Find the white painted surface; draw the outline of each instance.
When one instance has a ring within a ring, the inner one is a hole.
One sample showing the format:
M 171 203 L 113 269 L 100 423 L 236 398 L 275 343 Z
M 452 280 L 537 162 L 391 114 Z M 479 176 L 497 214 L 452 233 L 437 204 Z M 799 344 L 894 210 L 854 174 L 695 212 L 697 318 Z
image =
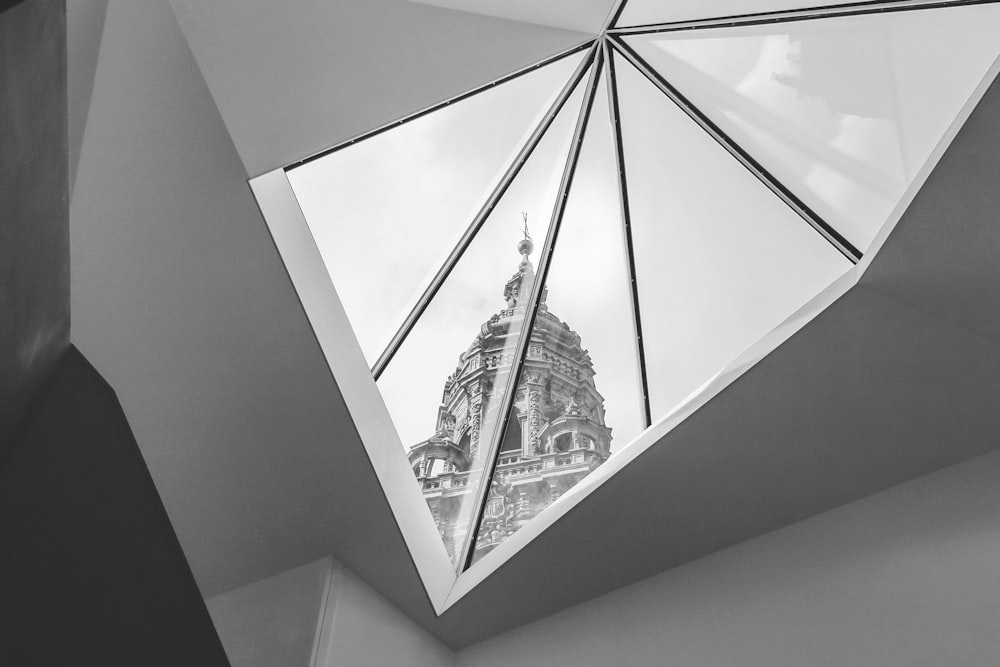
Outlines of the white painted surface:
M 458 94 L 561 51 L 587 38 L 586 34 L 438 8 L 402 0 L 300 0 L 294 3 L 263 0 L 170 0 L 174 10 L 248 172 L 252 177 L 302 158 L 352 136 Z
M 601 30 L 613 5 L 613 0 L 548 0 L 541 2 L 534 0 L 507 0 L 500 2 L 493 0 L 410 0 L 412 1 L 466 12 L 475 13 L 531 23 L 587 32 L 595 33 Z
M 615 665 L 683 665 L 687 667 L 760 667 L 840 665 L 917 666 L 958 665 L 979 666 L 1000 664 L 1000 478 L 1000 453 L 992 453 L 916 480 L 654 577 L 472 646 L 457 654 L 459 666 L 572 665 L 576 667 Z
M 316 635 L 323 617 L 333 566 L 333 559 L 325 558 L 229 592 L 209 598 L 206 603 L 214 624 L 233 667 L 310 667 L 313 663 Z
M 206 603 L 233 667 L 440 667 L 454 664 L 454 654 L 334 558 L 324 558 L 311 563 L 209 599 Z
M 412 473 L 401 444 L 352 332 L 347 317 L 335 291 L 283 170 L 279 169 L 254 179 L 251 185 L 276 245 L 284 258 L 291 277 L 331 372 L 347 390 L 344 394 L 348 409 L 355 415 L 354 424 L 367 446 L 365 450 L 408 547 L 429 598 L 438 610 L 454 581 L 455 572 L 417 485 L 413 483 Z M 365 522 L 369 517 L 362 516 L 357 519 Z
M 321 636 L 315 667 L 445 667 L 454 664 L 454 654 L 345 567 L 337 561 L 334 568 L 325 620 Z

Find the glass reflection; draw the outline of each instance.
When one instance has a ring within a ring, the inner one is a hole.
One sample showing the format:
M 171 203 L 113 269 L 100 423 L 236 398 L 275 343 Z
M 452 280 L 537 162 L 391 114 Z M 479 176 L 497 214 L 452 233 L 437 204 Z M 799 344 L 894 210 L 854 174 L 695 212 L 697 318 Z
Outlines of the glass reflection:
M 616 26 L 622 27 L 726 17 L 766 12 L 812 8 L 825 5 L 844 4 L 850 0 L 823 3 L 817 0 L 713 0 L 709 2 L 702 0 L 671 0 L 667 2 L 660 0 L 629 0 Z
M 532 333 L 529 348 L 518 384 L 473 552 L 473 562 L 492 550 L 604 462 L 611 452 L 629 443 L 645 428 L 631 302 L 630 282 L 620 209 L 612 131 L 606 104 L 607 94 L 604 81 L 600 82 Z
M 545 238 L 582 97 L 582 84 L 575 91 L 396 354 L 377 383 L 451 557 L 459 559 L 476 507 L 476 493 L 482 481 L 488 450 L 502 421 L 500 411 L 525 317 L 525 307 L 534 279 L 534 269 L 528 257 L 534 246 L 521 235 L 522 211 L 530 214 L 535 235 Z
M 634 37 L 627 43 L 776 177 L 863 252 L 892 213 L 911 182 L 1000 51 L 1000 9 L 995 5 L 916 11 Z
M 288 171 L 288 178 L 369 365 L 377 359 L 499 179 L 584 56 L 578 53 Z
M 636 269 L 652 416 L 655 422 L 853 265 L 693 122 L 678 107 L 621 58 L 617 58 L 624 157 L 628 177 Z

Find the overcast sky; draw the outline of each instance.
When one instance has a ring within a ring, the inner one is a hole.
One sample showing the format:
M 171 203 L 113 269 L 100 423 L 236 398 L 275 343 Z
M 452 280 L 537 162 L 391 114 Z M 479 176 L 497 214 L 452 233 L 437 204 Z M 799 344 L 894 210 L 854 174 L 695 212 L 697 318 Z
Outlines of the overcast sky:
M 1000 51 L 1000 6 L 976 6 L 836 18 L 724 29 L 706 30 L 633 38 L 630 43 L 701 109 L 860 249 L 866 249 Z

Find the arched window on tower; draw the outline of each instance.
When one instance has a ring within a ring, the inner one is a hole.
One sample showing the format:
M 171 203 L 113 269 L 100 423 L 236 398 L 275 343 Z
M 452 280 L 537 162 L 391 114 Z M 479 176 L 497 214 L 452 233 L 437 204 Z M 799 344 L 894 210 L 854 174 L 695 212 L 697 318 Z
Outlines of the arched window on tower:
M 518 452 L 522 451 L 522 431 L 519 418 L 511 418 L 507 425 L 501 447 L 501 453 L 514 452 Z
M 572 449 L 573 442 L 572 433 L 563 433 L 556 437 L 553 444 L 553 450 L 559 452 L 565 452 Z

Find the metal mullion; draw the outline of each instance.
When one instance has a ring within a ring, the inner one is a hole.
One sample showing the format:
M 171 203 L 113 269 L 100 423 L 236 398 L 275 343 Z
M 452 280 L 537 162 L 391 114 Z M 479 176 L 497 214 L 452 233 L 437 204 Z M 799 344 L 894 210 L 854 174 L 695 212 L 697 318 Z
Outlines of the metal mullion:
M 866 1 L 788 10 L 780 10 L 706 19 L 688 20 L 619 28 L 609 28 L 608 33 L 617 36 L 643 35 L 715 28 L 740 27 L 800 21 L 865 15 L 994 3 L 999 0 L 866 0 Z
M 636 52 L 617 35 L 609 35 L 608 39 L 612 47 L 705 131 L 788 206 L 849 260 L 856 265 L 860 260 L 863 254 L 835 229 L 804 203 L 789 189 L 769 172 L 764 167 L 667 81 Z
M 540 254 L 535 278 L 526 307 L 526 315 L 512 361 L 511 369 L 498 411 L 498 420 L 495 427 L 485 461 L 488 465 L 483 465 L 485 483 L 481 483 L 477 492 L 475 520 L 467 534 L 460 561 L 463 571 L 470 565 L 476 539 L 482 520 L 489 491 L 499 458 L 499 447 L 504 434 L 507 418 L 513 405 L 517 387 L 526 357 L 536 318 L 538 307 L 548 274 L 549 266 L 560 228 L 594 100 L 601 71 L 603 53 L 599 43 L 596 43 L 588 59 L 592 67 L 567 157 L 547 235 Z
M 636 356 L 640 386 L 642 409 L 646 427 L 651 426 L 651 412 L 648 388 L 648 383 L 636 272 L 628 190 L 620 116 L 620 110 L 614 61 L 611 49 L 605 42 L 604 53 L 609 110 L 614 136 L 614 147 L 618 176 L 622 225 L 631 299 L 631 311 L 634 327 Z
M 605 30 L 611 29 L 617 24 L 628 0 L 616 0 L 616 3 L 612 7 L 605 22 L 604 27 Z
M 573 73 L 486 200 L 473 220 L 417 301 L 415 305 L 397 330 L 372 368 L 373 376 L 378 379 L 416 323 L 424 312 L 467 249 L 543 137 L 560 111 L 583 77 L 593 56 L 588 54 Z M 591 52 L 596 48 L 596 42 L 591 42 Z
M 362 133 L 290 164 L 284 168 L 286 172 L 392 129 L 493 88 L 544 67 L 578 52 L 593 47 L 594 38 L 591 38 L 553 55 L 509 73 L 472 89 L 451 97 Z

